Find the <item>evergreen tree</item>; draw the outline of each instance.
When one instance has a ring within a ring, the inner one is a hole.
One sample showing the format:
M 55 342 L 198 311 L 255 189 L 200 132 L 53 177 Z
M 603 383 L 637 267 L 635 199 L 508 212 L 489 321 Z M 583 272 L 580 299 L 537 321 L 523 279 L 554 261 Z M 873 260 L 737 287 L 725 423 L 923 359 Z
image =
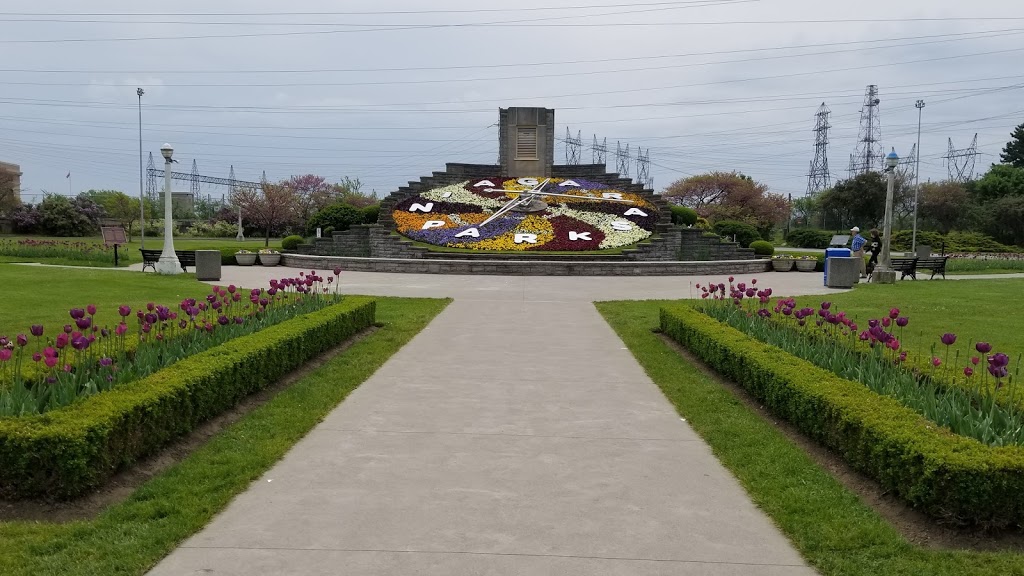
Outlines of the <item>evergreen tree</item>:
M 1024 123 L 1015 128 L 1011 135 L 1011 139 L 1003 149 L 1001 156 L 1001 163 L 1008 164 L 1020 168 L 1024 168 Z

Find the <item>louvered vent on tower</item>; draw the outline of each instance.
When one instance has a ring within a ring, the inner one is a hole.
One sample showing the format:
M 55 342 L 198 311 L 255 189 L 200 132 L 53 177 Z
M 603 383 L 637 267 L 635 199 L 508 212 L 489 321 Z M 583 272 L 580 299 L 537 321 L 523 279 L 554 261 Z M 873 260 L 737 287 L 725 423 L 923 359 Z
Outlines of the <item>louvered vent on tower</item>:
M 538 160 L 537 126 L 517 126 L 516 154 L 515 160 Z

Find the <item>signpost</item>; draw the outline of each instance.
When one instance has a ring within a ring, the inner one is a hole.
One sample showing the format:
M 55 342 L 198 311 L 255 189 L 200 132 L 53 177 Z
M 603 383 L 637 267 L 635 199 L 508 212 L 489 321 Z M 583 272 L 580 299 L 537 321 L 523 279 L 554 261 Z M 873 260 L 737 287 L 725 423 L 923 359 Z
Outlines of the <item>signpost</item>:
M 127 243 L 125 230 L 121 227 L 101 227 L 101 231 L 104 243 L 105 245 L 114 245 L 114 264 L 117 268 L 119 264 L 118 247 L 120 245 L 128 244 Z

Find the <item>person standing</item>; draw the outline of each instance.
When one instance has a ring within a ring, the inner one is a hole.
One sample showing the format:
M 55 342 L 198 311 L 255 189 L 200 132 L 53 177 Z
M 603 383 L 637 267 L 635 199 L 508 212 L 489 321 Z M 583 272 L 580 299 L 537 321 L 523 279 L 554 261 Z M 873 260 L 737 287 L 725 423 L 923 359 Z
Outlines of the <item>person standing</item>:
M 870 237 L 868 241 L 868 251 L 871 255 L 867 265 L 867 269 L 869 277 L 878 263 L 878 258 L 881 251 L 882 241 L 879 231 L 876 229 L 872 229 L 869 233 Z
M 858 263 L 861 278 L 866 278 L 866 273 L 865 252 L 864 248 L 867 242 L 865 238 L 861 236 L 859 227 L 855 226 L 850 229 L 850 230 L 853 235 L 851 246 L 853 252 L 853 256 L 859 258 L 859 265 Z

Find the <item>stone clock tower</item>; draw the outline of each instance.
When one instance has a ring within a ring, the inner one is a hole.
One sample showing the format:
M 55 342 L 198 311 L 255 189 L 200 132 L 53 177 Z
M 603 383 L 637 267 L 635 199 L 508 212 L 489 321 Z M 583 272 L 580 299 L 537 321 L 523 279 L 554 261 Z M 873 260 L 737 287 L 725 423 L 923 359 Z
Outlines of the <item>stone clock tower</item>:
M 501 169 L 501 176 L 512 177 L 528 176 L 535 177 L 551 177 L 554 160 L 554 109 L 527 107 L 511 107 L 499 109 L 499 153 Z

